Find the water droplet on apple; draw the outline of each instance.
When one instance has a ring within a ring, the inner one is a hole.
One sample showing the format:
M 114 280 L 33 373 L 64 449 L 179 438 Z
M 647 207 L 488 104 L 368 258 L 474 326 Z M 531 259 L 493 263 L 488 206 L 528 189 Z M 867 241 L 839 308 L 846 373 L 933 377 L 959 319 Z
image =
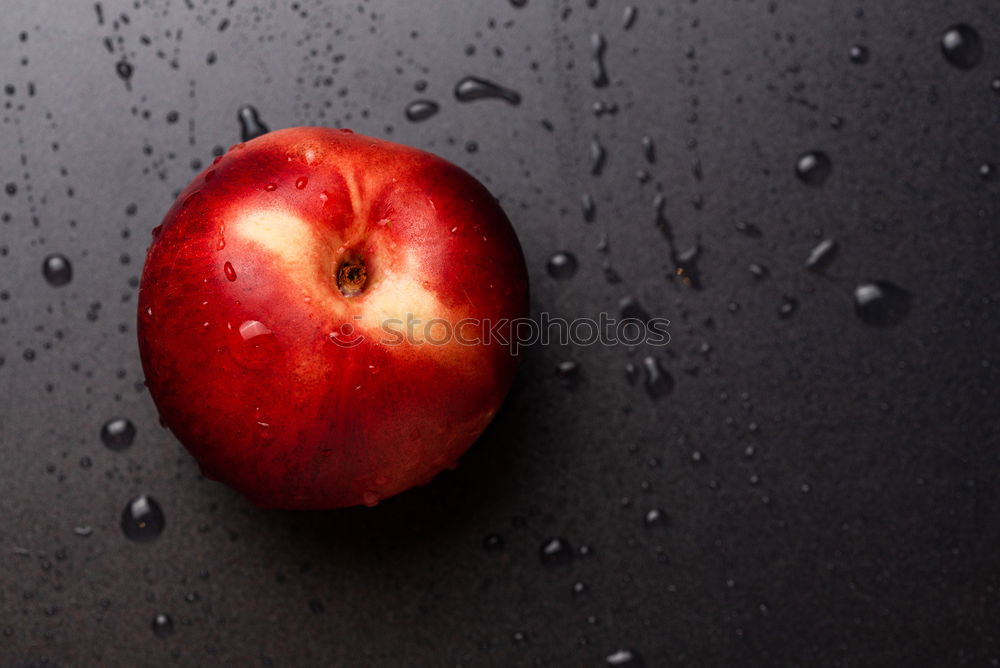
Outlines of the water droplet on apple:
M 227 279 L 232 282 L 236 280 L 237 276 L 235 269 L 230 261 L 226 261 L 224 264 L 224 273 Z
M 265 190 L 268 192 L 272 192 L 276 190 L 278 185 L 274 183 L 270 183 L 265 186 Z
M 238 329 L 238 330 L 243 340 L 248 341 L 259 336 L 267 335 L 272 333 L 270 329 L 267 326 L 260 322 L 255 320 L 249 320 L 242 322 Z
M 128 448 L 133 444 L 136 434 L 136 429 L 133 423 L 129 420 L 125 418 L 115 418 L 106 422 L 102 427 L 100 433 L 100 437 L 103 444 L 108 448 L 114 451 L 120 451 Z
M 362 496 L 362 501 L 364 505 L 368 507 L 372 507 L 376 506 L 379 502 L 379 496 L 375 492 L 371 491 L 365 491 Z
M 573 559 L 574 553 L 570 544 L 565 539 L 558 537 L 552 537 L 543 542 L 539 551 L 540 558 L 543 564 L 551 566 L 569 564 Z
M 122 513 L 121 520 L 121 528 L 126 537 L 130 540 L 138 542 L 147 542 L 155 539 L 161 534 L 165 527 L 165 519 L 161 507 L 153 498 L 146 495 L 141 495 L 131 500 L 126 506 Z
M 561 251 L 552 255 L 547 262 L 546 267 L 548 274 L 552 277 L 558 280 L 565 280 L 570 278 L 576 273 L 578 266 L 578 262 L 575 256 L 569 252 Z
M 303 189 L 307 186 L 308 182 L 308 177 L 304 176 L 301 176 L 296 179 L 295 186 L 298 189 Z
M 462 102 L 469 102 L 484 99 L 501 99 L 514 106 L 520 105 L 521 97 L 519 93 L 488 80 L 472 76 L 468 76 L 460 80 L 456 85 L 454 92 L 455 98 Z
M 60 287 L 69 283 L 72 278 L 72 267 L 68 259 L 64 256 L 60 254 L 52 254 L 44 258 L 42 268 L 44 278 L 52 287 Z

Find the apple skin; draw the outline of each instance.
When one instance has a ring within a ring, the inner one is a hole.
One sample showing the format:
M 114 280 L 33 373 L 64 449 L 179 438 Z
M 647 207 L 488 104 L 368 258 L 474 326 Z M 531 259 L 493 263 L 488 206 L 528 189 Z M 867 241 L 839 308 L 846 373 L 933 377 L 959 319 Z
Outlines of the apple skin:
M 502 341 L 434 344 L 423 339 L 424 323 L 435 317 L 454 325 L 465 317 L 494 322 L 528 316 L 528 279 L 523 255 L 512 225 L 493 196 L 474 177 L 436 155 L 342 130 L 302 127 L 276 131 L 233 147 L 185 188 L 154 233 L 144 267 L 138 299 L 138 340 L 146 382 L 164 423 L 199 462 L 205 476 L 229 484 L 259 506 L 289 509 L 325 509 L 374 503 L 429 480 L 443 469 L 452 467 L 494 417 L 516 374 L 517 358 Z M 362 262 L 368 277 L 359 294 L 343 294 L 340 268 Z M 396 336 L 384 322 L 408 317 L 419 319 L 413 337 Z M 467 341 L 484 333 L 476 325 L 465 324 L 461 332 Z M 443 339 L 443 324 L 428 330 L 435 340 Z

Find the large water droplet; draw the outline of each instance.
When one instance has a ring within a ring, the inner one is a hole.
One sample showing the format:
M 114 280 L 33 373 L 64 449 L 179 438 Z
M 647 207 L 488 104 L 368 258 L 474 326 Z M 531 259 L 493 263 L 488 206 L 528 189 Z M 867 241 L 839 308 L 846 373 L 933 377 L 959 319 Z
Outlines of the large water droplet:
M 224 273 L 227 279 L 231 282 L 237 280 L 237 275 L 234 267 L 231 262 L 227 261 L 224 264 Z
M 859 285 L 854 292 L 855 309 L 858 316 L 866 323 L 876 326 L 888 326 L 896 324 L 903 320 L 910 308 L 911 296 L 906 290 L 888 281 L 874 281 Z
M 141 495 L 131 500 L 126 506 L 122 513 L 121 520 L 121 527 L 123 532 L 128 539 L 138 542 L 148 542 L 157 538 L 165 528 L 165 518 L 160 506 L 153 498 L 146 495 Z
M 570 278 L 576 273 L 578 266 L 578 262 L 575 256 L 569 252 L 561 251 L 552 255 L 547 262 L 546 267 L 548 274 L 552 277 L 558 280 L 565 280 Z
M 978 32 L 973 28 L 964 24 L 959 24 L 949 27 L 941 36 L 941 50 L 948 62 L 961 69 L 970 69 L 978 65 L 982 58 L 983 52 L 982 41 Z
M 53 254 L 44 258 L 42 268 L 44 278 L 51 286 L 58 287 L 63 286 L 69 283 L 72 278 L 72 267 L 68 259 L 64 256 L 60 254 Z
M 795 169 L 796 176 L 804 183 L 811 186 L 820 186 L 826 181 L 832 170 L 832 163 L 827 154 L 821 151 L 813 150 L 800 155 L 796 162 Z
M 469 102 L 484 99 L 501 99 L 514 106 L 519 105 L 522 97 L 517 92 L 485 79 L 469 76 L 460 80 L 456 85 L 454 92 L 455 98 L 462 102 Z
M 564 565 L 569 563 L 573 560 L 574 554 L 571 546 L 565 539 L 558 537 L 548 538 L 541 546 L 539 552 L 542 563 L 548 565 Z
M 269 132 L 269 128 L 261 119 L 258 111 L 253 105 L 242 105 L 238 111 L 238 118 L 241 129 L 241 141 L 246 142 L 263 135 Z
M 426 120 L 437 114 L 441 107 L 434 101 L 421 99 L 413 101 L 407 105 L 404 112 L 407 119 L 412 122 L 418 122 Z
M 102 427 L 100 433 L 100 437 L 103 444 L 108 448 L 114 451 L 120 451 L 128 448 L 133 444 L 136 434 L 136 429 L 133 423 L 129 420 L 125 418 L 115 418 L 106 422 Z

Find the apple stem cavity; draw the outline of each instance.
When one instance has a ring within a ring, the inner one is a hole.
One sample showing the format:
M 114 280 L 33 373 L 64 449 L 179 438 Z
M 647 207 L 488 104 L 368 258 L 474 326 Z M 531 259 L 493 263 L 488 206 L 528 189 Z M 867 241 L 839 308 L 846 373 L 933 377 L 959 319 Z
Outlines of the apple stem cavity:
M 338 270 L 337 279 L 338 288 L 345 297 L 352 297 L 361 293 L 366 285 L 367 277 L 367 272 L 364 263 L 359 260 L 351 260 L 341 264 Z

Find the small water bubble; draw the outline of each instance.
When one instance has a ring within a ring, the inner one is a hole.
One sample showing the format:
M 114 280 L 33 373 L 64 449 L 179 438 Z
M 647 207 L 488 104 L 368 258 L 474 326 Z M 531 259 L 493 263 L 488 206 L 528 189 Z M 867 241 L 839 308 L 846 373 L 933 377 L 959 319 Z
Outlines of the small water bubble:
M 604 61 L 604 56 L 607 45 L 606 41 L 603 35 L 599 33 L 593 33 L 590 39 L 591 59 L 591 80 L 594 86 L 598 88 L 602 88 L 607 86 L 609 82 Z
M 131 78 L 134 72 L 133 64 L 123 59 L 116 63 L 116 73 L 121 79 L 127 83 Z
M 64 255 L 58 254 L 52 254 L 45 257 L 43 261 L 42 268 L 43 275 L 46 281 L 53 287 L 60 287 L 66 285 L 71 281 L 73 273 L 71 263 Z
M 868 48 L 862 45 L 852 45 L 849 50 L 849 57 L 851 61 L 856 64 L 866 64 L 870 58 L 870 53 Z
M 121 527 L 123 532 L 128 539 L 138 542 L 146 542 L 154 540 L 161 534 L 165 527 L 165 518 L 160 506 L 153 498 L 146 495 L 141 495 L 131 500 L 126 506 L 122 513 L 121 520 Z
M 800 155 L 796 162 L 795 169 L 796 176 L 804 183 L 811 186 L 820 186 L 827 180 L 832 170 L 832 162 L 825 152 L 813 150 Z
M 838 245 L 836 241 L 832 239 L 824 239 L 812 249 L 805 263 L 806 268 L 811 271 L 818 272 L 822 271 L 828 267 L 836 256 L 838 249 Z
M 635 6 L 631 5 L 627 5 L 623 10 L 622 21 L 622 26 L 623 30 L 630 30 L 635 23 L 638 15 L 638 12 Z
M 578 379 L 579 375 L 579 364 L 571 360 L 566 360 L 556 365 L 556 376 L 562 380 L 568 382 Z
M 253 105 L 243 105 L 238 110 L 237 114 L 241 130 L 241 141 L 246 142 L 263 135 L 269 132 L 269 128 L 261 119 L 258 111 Z
M 461 102 L 470 102 L 485 99 L 498 99 L 506 101 L 509 105 L 518 106 L 521 101 L 521 96 L 517 92 L 488 80 L 473 76 L 469 76 L 460 80 L 455 86 L 454 95 Z
M 551 277 L 560 280 L 565 280 L 570 278 L 576 273 L 578 266 L 578 261 L 574 255 L 565 251 L 561 251 L 553 254 L 546 263 L 546 270 Z
M 651 163 L 655 163 L 656 159 L 655 141 L 649 136 L 643 136 L 641 140 L 642 153 L 647 162 Z
M 980 164 L 978 171 L 979 177 L 985 181 L 990 181 L 996 178 L 997 168 L 993 163 L 985 162 Z
M 649 322 L 651 318 L 648 312 L 634 296 L 625 296 L 620 299 L 618 304 L 620 317 L 623 320 L 638 320 L 644 322 Z
M 133 444 L 136 434 L 136 428 L 132 422 L 125 418 L 115 418 L 106 422 L 102 427 L 100 433 L 100 437 L 103 444 L 110 449 L 114 451 L 120 451 L 128 448 Z
M 407 119 L 412 122 L 418 122 L 426 120 L 437 114 L 441 107 L 435 102 L 431 100 L 422 99 L 413 101 L 407 105 L 404 112 Z
M 581 197 L 581 209 L 585 222 L 594 222 L 596 215 L 596 205 L 592 196 L 588 193 L 584 193 Z
M 483 547 L 488 551 L 497 551 L 503 549 L 504 545 L 504 538 L 498 534 L 488 534 L 483 540 Z
M 670 373 L 663 368 L 657 358 L 652 356 L 648 356 L 643 359 L 642 364 L 646 374 L 645 381 L 646 392 L 653 398 L 659 398 L 668 395 L 673 391 L 674 381 Z
M 301 176 L 296 179 L 295 184 L 295 188 L 302 190 L 307 186 L 308 182 L 308 177 L 304 176 Z
M 546 565 L 564 565 L 569 563 L 573 560 L 574 554 L 571 546 L 565 539 L 558 537 L 554 537 L 548 539 L 542 543 L 539 552 L 542 563 Z
M 600 175 L 603 169 L 607 157 L 606 150 L 598 137 L 594 136 L 591 141 L 589 149 L 590 169 L 592 175 Z
M 855 312 L 865 323 L 876 326 L 889 326 L 897 324 L 904 319 L 910 308 L 911 296 L 906 290 L 888 281 L 874 281 L 859 285 L 854 292 Z
M 160 638 L 164 638 L 172 634 L 174 630 L 174 623 L 170 616 L 164 613 L 159 613 L 154 616 L 151 627 L 155 636 Z
M 978 32 L 973 28 L 965 24 L 957 24 L 948 28 L 942 35 L 940 43 L 942 53 L 948 62 L 960 69 L 971 69 L 980 63 L 983 53 L 982 41 Z
M 767 268 L 759 264 L 753 263 L 748 266 L 748 270 L 756 279 L 761 279 L 766 277 L 768 273 Z
M 638 654 L 632 650 L 624 649 L 620 649 L 605 657 L 605 661 L 606 665 L 616 668 L 644 668 L 644 664 Z
M 781 304 L 778 309 L 778 314 L 781 319 L 790 319 L 798 310 L 799 306 L 799 302 L 795 297 L 785 296 Z
M 231 262 L 227 261 L 224 264 L 224 273 L 227 279 L 231 282 L 236 281 L 237 277 L 236 271 Z
M 653 508 L 646 512 L 643 519 L 645 525 L 649 527 L 666 524 L 667 518 L 665 513 L 660 508 Z

